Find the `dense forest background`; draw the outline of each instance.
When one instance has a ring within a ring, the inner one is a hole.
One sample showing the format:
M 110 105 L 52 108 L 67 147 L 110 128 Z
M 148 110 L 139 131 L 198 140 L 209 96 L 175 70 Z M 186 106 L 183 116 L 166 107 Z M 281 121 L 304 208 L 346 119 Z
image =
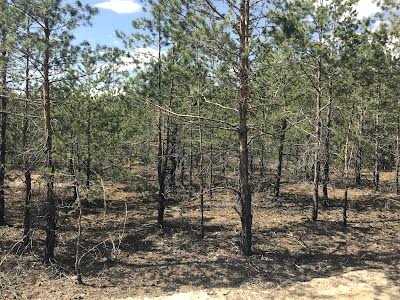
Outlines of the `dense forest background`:
M 120 48 L 75 41 L 74 32 L 85 25 L 90 32 L 90 23 L 99 10 L 77 1 L 47 0 L 0 0 L 0 73 L 1 121 L 0 144 L 0 221 L 1 269 L 8 264 L 1 278 L 0 289 L 9 290 L 12 280 L 8 279 L 21 257 L 29 255 L 45 262 L 55 272 L 71 272 L 81 284 L 94 262 L 106 257 L 108 261 L 120 260 L 124 244 L 130 245 L 131 257 L 149 248 L 136 239 L 152 236 L 155 242 L 171 239 L 182 230 L 197 238 L 188 242 L 201 248 L 218 232 L 223 233 L 206 253 L 223 249 L 262 260 L 264 256 L 262 245 L 273 238 L 269 229 L 257 222 L 254 230 L 254 213 L 264 222 L 279 219 L 286 235 L 302 228 L 303 238 L 296 234 L 297 244 L 311 252 L 307 239 L 318 231 L 323 237 L 310 239 L 316 244 L 331 234 L 353 235 L 356 221 L 366 217 L 371 223 L 386 220 L 392 254 L 398 253 L 400 189 L 400 3 L 395 0 L 380 1 L 378 13 L 365 17 L 357 11 L 358 0 L 244 0 L 226 1 L 196 0 L 143 0 L 144 17 L 132 20 L 132 32 L 117 31 L 117 35 L 124 45 Z M 227 229 L 213 223 L 211 215 L 225 216 L 237 226 Z M 378 229 L 360 247 L 365 248 L 381 234 Z M 380 263 L 398 264 L 399 257 L 390 256 Z M 301 225 L 292 223 L 291 217 L 302 218 Z M 248 265 L 246 258 L 237 258 L 238 264 Z M 111 199 L 116 192 L 122 193 L 117 202 Z M 190 212 L 190 221 L 178 219 Z M 140 231 L 153 226 L 146 236 Z M 390 273 L 399 277 L 398 268 Z M 173 247 L 183 247 L 183 240 Z M 331 260 L 345 261 L 330 255 Z

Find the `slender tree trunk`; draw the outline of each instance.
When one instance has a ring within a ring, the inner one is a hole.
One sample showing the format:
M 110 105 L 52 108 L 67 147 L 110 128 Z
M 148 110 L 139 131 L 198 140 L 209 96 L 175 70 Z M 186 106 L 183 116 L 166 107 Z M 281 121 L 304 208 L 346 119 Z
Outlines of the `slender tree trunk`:
M 260 177 L 263 178 L 264 176 L 264 160 L 265 150 L 264 143 L 265 142 L 261 141 L 261 150 L 260 167 Z
M 159 226 L 163 227 L 164 220 L 165 200 L 165 184 L 163 167 L 164 163 L 163 143 L 162 138 L 162 129 L 161 112 L 159 112 L 158 115 L 158 166 L 157 168 L 158 172 L 159 194 L 158 222 Z
M 182 155 L 181 160 L 181 164 L 180 181 L 183 188 L 185 185 L 185 154 L 186 156 L 185 150 L 185 146 L 183 143 L 182 148 L 181 156 Z
M 327 113 L 326 133 L 325 137 L 324 144 L 325 157 L 323 173 L 323 206 L 328 208 L 329 204 L 328 187 L 330 180 L 330 142 L 332 126 L 332 121 L 333 99 L 333 82 L 330 78 L 329 85 L 329 97 Z
M 321 73 L 322 63 L 319 59 L 318 64 L 316 78 L 316 87 L 317 91 L 316 104 L 315 131 L 316 143 L 314 155 L 314 163 L 313 186 L 313 203 L 312 220 L 317 222 L 318 216 L 319 194 L 319 188 L 320 166 L 320 160 L 319 155 L 321 143 L 321 104 L 322 100 L 321 81 Z
M 355 103 L 353 102 L 352 110 L 350 118 L 349 124 L 346 135 L 345 149 L 344 158 L 344 168 L 345 188 L 344 198 L 343 209 L 343 226 L 347 228 L 347 221 L 348 201 L 348 193 L 349 163 L 349 143 L 351 131 L 351 129 L 353 125 L 353 118 Z
M 83 206 L 87 206 L 90 200 L 90 186 L 92 169 L 92 129 L 91 131 L 92 121 L 91 97 L 90 94 L 87 100 L 87 114 L 86 135 L 86 150 L 87 154 L 86 159 L 86 196 L 84 200 L 85 201 L 81 201 Z
M 170 176 L 169 181 L 170 187 L 173 193 L 177 192 L 176 191 L 176 172 L 178 164 L 177 155 L 177 141 L 178 127 L 176 124 L 172 124 L 171 140 L 170 155 L 171 168 L 170 169 Z
M 160 108 L 158 111 L 157 125 L 158 135 L 158 163 L 157 168 L 159 188 L 158 199 L 159 203 L 158 212 L 158 224 L 162 229 L 164 226 L 164 221 L 165 199 L 165 171 L 163 167 L 165 159 L 164 154 L 164 150 L 162 133 L 163 129 L 162 118 L 162 113 Z M 161 84 L 162 69 L 161 62 L 161 25 L 159 20 L 158 42 L 158 96 L 157 94 L 159 107 L 162 107 Z
M 380 170 L 380 147 L 379 126 L 379 113 L 378 111 L 375 115 L 374 127 L 375 133 L 375 139 L 374 160 L 374 166 L 373 179 L 375 190 L 377 191 L 379 190 Z
M 362 167 L 363 147 L 363 143 L 362 143 L 364 127 L 364 110 L 365 109 L 361 108 L 359 122 L 358 126 L 359 126 L 358 130 L 357 145 L 357 154 L 355 168 L 355 182 L 357 186 L 361 186 L 361 175 Z
M 75 264 L 75 271 L 77 278 L 77 283 L 82 286 L 83 282 L 81 268 L 81 264 L 80 264 L 82 256 L 81 253 L 82 228 L 82 202 L 78 192 L 77 198 L 78 202 L 78 213 L 79 211 L 77 223 L 78 225 L 78 229 L 76 241 L 76 245 Z M 78 190 L 78 187 L 76 187 L 76 190 Z
M 400 97 L 397 104 L 397 114 L 396 142 L 396 194 L 399 195 L 400 195 L 399 177 L 400 173 Z
M 7 51 L 3 49 L 2 56 L 4 60 L 1 66 L 1 87 L 0 91 L 1 99 L 1 110 L 2 108 L 1 117 L 1 130 L 0 153 L 0 226 L 6 224 L 5 215 L 5 180 L 6 146 L 7 118 L 7 110 L 8 99 L 7 82 Z M 4 48 L 6 42 L 7 36 L 7 32 L 5 28 L 2 31 L 2 41 Z
M 240 5 L 240 88 L 239 115 L 239 125 L 238 129 L 240 149 L 239 150 L 240 193 L 241 215 L 240 214 L 242 227 L 241 234 L 241 248 L 244 255 L 247 256 L 251 255 L 252 251 L 252 216 L 251 193 L 249 182 L 249 163 L 248 140 L 247 114 L 248 108 L 248 103 L 250 95 L 249 78 L 249 26 L 250 0 L 241 0 Z
M 31 187 L 31 169 L 28 152 L 28 139 L 27 141 L 29 122 L 29 110 L 30 88 L 30 50 L 29 46 L 26 53 L 25 74 L 25 93 L 24 112 L 22 128 L 22 144 L 23 160 L 25 183 L 24 207 L 23 224 L 23 241 L 24 247 L 28 247 L 31 241 L 31 213 L 30 209 L 32 188 Z M 31 34 L 30 33 L 30 21 L 28 21 L 27 31 L 27 35 Z
M 275 181 L 274 192 L 275 200 L 278 200 L 280 196 L 280 192 L 281 180 L 283 163 L 284 149 L 285 140 L 287 125 L 287 119 L 283 118 L 280 130 L 279 139 L 278 159 L 278 163 L 275 176 L 276 177 Z
M 44 77 L 43 88 L 44 113 L 45 125 L 46 155 L 46 223 L 45 260 L 48 261 L 54 259 L 54 250 L 56 243 L 56 203 L 54 195 L 54 166 L 52 156 L 52 137 L 51 114 L 50 87 L 49 73 L 50 69 L 50 36 L 49 21 L 46 17 L 44 21 L 44 43 L 43 72 Z
M 210 158 L 209 175 L 209 199 L 211 202 L 213 195 L 212 189 L 213 185 L 213 146 L 212 141 L 213 135 L 214 134 L 210 133 L 210 150 L 209 148 L 210 154 Z
M 79 191 L 79 182 L 77 174 L 77 152 L 73 151 L 72 154 L 72 173 L 74 180 L 74 186 L 76 193 L 76 198 L 78 207 L 78 214 L 77 223 L 78 229 L 76 238 L 75 253 L 75 269 L 77 284 L 82 285 L 83 283 L 81 268 L 82 250 L 81 244 L 82 240 L 82 223 L 83 203 L 82 203 Z M 76 148 L 72 150 L 77 150 Z
M 199 166 L 200 186 L 200 201 L 201 221 L 201 238 L 204 238 L 205 233 L 204 222 L 204 182 L 203 161 L 203 134 L 202 125 L 200 122 L 199 129 L 199 145 L 200 157 Z M 200 117 L 200 101 L 198 101 L 198 114 Z
M 74 142 L 71 142 L 70 146 L 70 153 L 69 170 L 69 174 L 73 177 L 71 178 L 75 178 L 75 174 L 74 163 L 75 165 L 74 158 L 74 153 L 78 150 L 75 148 L 77 148 Z M 74 202 L 77 200 L 78 192 L 75 184 L 72 187 L 72 202 Z M 71 134 L 71 141 L 73 140 L 73 134 Z
M 191 127 L 190 126 L 189 143 L 189 187 L 188 185 L 189 191 L 189 195 L 191 198 L 193 194 L 192 194 L 193 176 L 193 131 Z
M 166 140 L 169 151 L 167 152 L 168 156 L 166 159 L 170 161 L 169 184 L 173 194 L 176 192 L 176 179 L 177 159 L 176 155 L 177 143 L 178 125 L 172 122 L 168 116 L 167 141 Z M 172 75 L 170 80 L 169 103 L 169 108 L 173 111 L 174 104 L 175 82 Z M 174 43 L 172 46 L 172 64 L 175 65 L 176 46 Z M 173 67 L 169 71 L 171 75 L 173 72 Z M 166 169 L 168 166 L 166 163 Z

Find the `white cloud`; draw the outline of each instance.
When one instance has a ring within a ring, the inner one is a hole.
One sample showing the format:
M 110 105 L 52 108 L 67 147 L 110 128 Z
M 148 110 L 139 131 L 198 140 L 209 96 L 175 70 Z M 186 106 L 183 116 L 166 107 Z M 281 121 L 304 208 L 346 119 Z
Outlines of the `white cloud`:
M 110 0 L 108 1 L 95 4 L 95 7 L 105 9 L 111 10 L 116 13 L 119 14 L 128 14 L 137 12 L 141 11 L 141 5 L 134 0 Z
M 371 0 L 360 0 L 354 7 L 357 13 L 358 18 L 360 19 L 369 17 L 381 11 L 381 9 L 376 2 L 377 1 Z
M 121 57 L 122 66 L 118 69 L 121 71 L 132 71 L 134 70 L 143 68 L 153 61 L 157 60 L 158 52 L 156 49 L 148 47 L 143 47 L 145 48 L 138 48 L 133 51 L 130 55 L 130 57 L 127 56 Z M 162 53 L 162 55 L 164 54 L 166 53 Z

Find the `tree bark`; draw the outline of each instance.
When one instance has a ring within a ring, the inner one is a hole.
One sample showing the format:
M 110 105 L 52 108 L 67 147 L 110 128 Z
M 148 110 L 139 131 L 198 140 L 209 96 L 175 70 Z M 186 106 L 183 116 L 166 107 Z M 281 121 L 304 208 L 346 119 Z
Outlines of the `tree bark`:
M 193 176 L 193 131 L 191 127 L 190 126 L 189 143 L 189 171 L 188 169 L 189 177 L 189 186 L 188 184 L 189 192 L 189 196 L 192 197 L 193 192 L 192 194 Z
M 362 182 L 361 181 L 362 162 L 363 152 L 363 143 L 362 143 L 364 128 L 364 110 L 365 109 L 361 108 L 360 115 L 358 132 L 357 143 L 357 153 L 355 167 L 355 182 L 357 186 L 360 186 Z
M 316 74 L 316 87 L 317 91 L 316 104 L 315 129 L 315 133 L 316 143 L 314 155 L 314 163 L 313 186 L 313 203 L 312 220 L 317 222 L 318 216 L 319 194 L 319 188 L 320 166 L 320 160 L 319 156 L 321 141 L 321 104 L 322 100 L 321 79 L 321 73 L 322 63 L 319 59 Z
M 246 257 L 252 254 L 252 219 L 251 192 L 249 182 L 249 163 L 248 140 L 247 114 L 248 108 L 248 103 L 250 95 L 249 78 L 249 26 L 250 0 L 241 0 L 240 3 L 240 90 L 239 113 L 239 124 L 238 131 L 240 148 L 239 149 L 239 162 L 240 184 L 241 223 L 242 227 L 241 232 L 241 248 L 242 252 Z
M 199 166 L 200 186 L 200 201 L 201 221 L 201 235 L 200 233 L 201 238 L 204 238 L 205 233 L 204 222 L 204 182 L 203 161 L 203 157 L 204 159 L 203 152 L 203 134 L 202 125 L 200 122 L 199 129 L 199 145 L 200 157 Z M 200 101 L 198 101 L 198 114 L 200 117 Z
M 171 140 L 170 155 L 170 172 L 169 183 L 172 193 L 176 193 L 176 173 L 178 164 L 177 155 L 177 141 L 178 127 L 176 124 L 172 124 Z
M 84 200 L 85 201 L 80 201 L 82 205 L 86 207 L 88 204 L 90 200 L 90 185 L 92 170 L 92 130 L 91 125 L 92 127 L 92 120 L 91 97 L 90 94 L 87 100 L 87 114 L 86 135 L 86 150 L 87 154 L 86 159 L 86 196 Z
M 396 194 L 399 195 L 400 195 L 399 177 L 400 173 L 400 97 L 397 103 L 397 115 L 396 134 Z
M 333 82 L 330 78 L 329 85 L 329 98 L 327 112 L 326 135 L 325 134 L 324 147 L 325 155 L 323 181 L 323 206 L 328 208 L 329 204 L 328 187 L 330 180 L 330 142 L 332 126 L 332 121 L 333 99 Z
M 163 129 L 162 118 L 162 113 L 160 108 L 158 111 L 157 123 L 158 141 L 158 160 L 157 169 L 159 189 L 158 196 L 159 207 L 158 208 L 158 224 L 162 229 L 164 226 L 164 221 L 165 199 L 165 176 L 164 163 L 165 159 L 164 154 L 164 149 L 162 133 Z M 161 89 L 161 78 L 162 74 L 161 63 L 161 22 L 159 19 L 158 30 L 158 96 L 158 103 L 160 107 L 162 106 Z
M 52 156 L 52 137 L 51 114 L 50 87 L 49 70 L 50 72 L 50 34 L 49 21 L 46 17 L 44 21 L 44 43 L 43 72 L 44 77 L 43 88 L 43 98 L 45 127 L 46 155 L 46 230 L 45 253 L 45 260 L 50 262 L 54 257 L 54 252 L 56 241 L 56 203 L 54 195 L 54 166 Z
M 2 52 L 2 56 L 4 60 L 4 63 L 1 67 L 1 87 L 0 91 L 1 99 L 1 107 L 2 111 L 1 116 L 1 130 L 0 153 L 0 226 L 6 224 L 5 211 L 5 176 L 6 150 L 7 116 L 8 118 L 7 111 L 8 98 L 7 83 L 7 61 L 6 63 L 7 55 L 7 51 L 4 49 Z M 3 47 L 5 47 L 7 36 L 7 32 L 5 28 L 3 28 L 2 33 L 2 39 Z
M 210 150 L 209 148 L 210 154 L 209 177 L 209 200 L 211 201 L 213 197 L 213 193 L 212 189 L 213 185 L 213 145 L 212 141 L 213 135 L 214 134 L 210 133 Z
M 274 192 L 275 200 L 278 200 L 280 196 L 280 192 L 281 180 L 283 163 L 284 149 L 285 140 L 287 125 L 287 119 L 284 117 L 281 125 L 279 137 L 278 161 L 278 165 L 277 165 L 275 177 L 276 177 L 274 188 Z
M 379 190 L 380 172 L 380 147 L 379 126 L 379 113 L 378 111 L 375 115 L 374 125 L 375 137 L 374 158 L 374 162 L 373 181 L 376 192 L 377 191 Z
M 185 185 L 185 157 L 186 153 L 185 152 L 185 148 L 184 143 L 181 148 L 182 149 L 181 156 L 181 161 L 180 159 L 181 164 L 180 181 L 182 187 L 186 186 Z
M 345 185 L 345 189 L 343 207 L 343 226 L 347 228 L 347 221 L 348 201 L 348 187 L 349 167 L 349 143 L 352 125 L 353 125 L 353 119 L 354 109 L 355 103 L 353 103 L 350 119 L 348 128 L 347 129 L 345 146 L 344 161 L 344 171 Z
M 28 141 L 29 115 L 30 84 L 30 48 L 28 47 L 26 52 L 25 73 L 25 93 L 24 112 L 22 128 L 22 141 L 23 163 L 25 182 L 24 208 L 23 223 L 23 241 L 24 247 L 28 247 L 31 241 L 31 211 L 30 211 L 32 188 L 31 187 L 31 169 L 28 152 Z M 30 22 L 28 19 L 27 34 L 28 36 L 30 33 Z

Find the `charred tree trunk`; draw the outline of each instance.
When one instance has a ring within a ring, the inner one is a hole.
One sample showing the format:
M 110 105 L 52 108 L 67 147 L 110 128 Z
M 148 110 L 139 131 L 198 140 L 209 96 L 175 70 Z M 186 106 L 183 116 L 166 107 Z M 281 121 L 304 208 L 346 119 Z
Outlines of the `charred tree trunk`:
M 209 150 L 210 154 L 209 177 L 209 199 L 211 202 L 213 195 L 213 190 L 212 192 L 213 182 L 213 145 L 212 140 L 213 136 L 211 132 L 210 137 L 210 148 Z
M 3 64 L 1 67 L 1 87 L 0 91 L 1 99 L 1 110 L 2 108 L 1 117 L 1 130 L 0 153 L 0 226 L 6 224 L 5 213 L 5 178 L 6 148 L 7 119 L 7 110 L 8 99 L 7 82 L 7 51 L 3 50 L 1 55 L 4 59 Z M 6 43 L 7 33 L 5 27 L 2 31 L 2 41 L 4 48 Z
M 396 194 L 399 195 L 400 195 L 399 177 L 400 173 L 400 97 L 397 104 L 397 115 L 396 134 Z
M 324 143 L 325 159 L 324 163 L 323 186 L 323 206 L 328 208 L 329 204 L 328 187 L 330 180 L 330 142 L 332 126 L 332 121 L 333 99 L 333 83 L 331 78 L 329 85 L 329 98 L 328 105 L 327 114 L 326 133 Z
M 91 125 L 92 127 L 92 120 L 91 97 L 90 94 L 87 100 L 87 111 L 86 138 L 86 171 L 86 196 L 84 200 L 85 201 L 80 201 L 82 205 L 86 207 L 89 203 L 90 199 L 90 195 L 92 167 L 92 130 Z
M 264 160 L 265 150 L 264 143 L 265 142 L 261 141 L 261 150 L 260 167 L 260 177 L 263 178 L 264 176 Z
M 205 234 L 204 221 L 204 181 L 203 160 L 203 135 L 202 124 L 200 124 L 199 127 L 199 147 L 200 155 L 199 166 L 200 186 L 200 202 L 201 222 L 201 231 L 200 235 L 203 239 Z M 198 101 L 198 114 L 200 117 L 200 101 Z
M 163 167 L 165 158 L 164 159 L 162 133 L 162 128 L 161 111 L 159 111 L 158 116 L 158 167 L 157 165 L 158 177 L 159 188 L 158 199 L 159 203 L 158 212 L 158 224 L 162 229 L 164 225 L 165 196 L 165 179 Z
M 378 111 L 375 115 L 374 126 L 375 136 L 374 157 L 374 162 L 373 181 L 376 192 L 377 191 L 379 190 L 380 172 L 380 147 L 379 126 L 379 113 Z
M 249 163 L 248 140 L 247 114 L 248 108 L 248 103 L 250 95 L 249 78 L 249 26 L 250 0 L 241 0 L 240 5 L 240 89 L 239 114 L 239 121 L 238 134 L 240 147 L 239 150 L 239 162 L 240 184 L 240 199 L 241 209 L 240 213 L 242 229 L 241 230 L 241 248 L 242 252 L 246 257 L 252 254 L 252 214 L 251 193 L 249 181 Z
M 275 179 L 274 192 L 275 200 L 278 200 L 280 196 L 280 192 L 281 180 L 283 163 L 284 149 L 285 140 L 287 125 L 287 119 L 283 118 L 280 130 L 279 139 L 278 159 L 278 163 L 275 176 L 277 178 Z
M 222 173 L 224 178 L 224 182 L 225 186 L 228 186 L 228 179 L 227 168 L 228 164 L 227 157 L 227 152 L 225 151 L 223 151 L 222 156 L 223 163 L 222 166 Z
M 180 178 L 180 182 L 183 188 L 185 185 L 185 153 L 185 147 L 186 146 L 182 145 L 181 160 L 181 167 Z
M 171 139 L 170 156 L 169 154 L 171 164 L 170 168 L 169 181 L 170 188 L 173 193 L 177 192 L 176 191 L 176 172 L 178 164 L 177 155 L 177 142 L 178 126 L 175 124 L 172 125 Z
M 43 99 L 45 127 L 46 155 L 46 229 L 45 252 L 45 260 L 50 262 L 54 257 L 54 251 L 56 243 L 56 203 L 54 195 L 54 166 L 52 156 L 52 137 L 51 112 L 50 89 L 50 81 L 49 77 L 50 65 L 50 34 L 49 21 L 46 17 L 44 21 L 44 45 L 43 70 L 44 81 L 43 84 Z
M 70 151 L 69 172 L 73 179 L 74 177 L 75 179 L 75 168 L 74 163 L 75 165 L 74 158 L 74 153 L 78 150 L 75 148 L 77 148 L 74 142 L 71 142 L 70 147 Z M 77 186 L 73 184 L 72 187 L 72 197 L 71 202 L 75 202 L 76 201 L 78 196 L 78 192 L 76 187 Z M 71 141 L 73 140 L 73 136 L 71 136 Z
M 192 197 L 193 193 L 192 194 L 193 176 L 193 131 L 191 127 L 190 126 L 189 145 L 189 171 L 188 169 L 189 177 L 189 186 L 188 184 L 189 192 L 189 196 Z
M 157 124 L 158 148 L 158 160 L 157 169 L 159 189 L 158 196 L 159 207 L 158 208 L 158 224 L 162 229 L 164 226 L 164 221 L 165 199 L 165 174 L 166 174 L 164 166 L 166 158 L 164 156 L 163 130 L 162 114 L 161 109 L 158 110 Z M 161 78 L 162 74 L 161 57 L 161 27 L 160 20 L 159 18 L 158 31 L 158 96 L 158 103 L 160 107 L 162 106 L 163 102 L 161 97 Z
M 348 187 L 349 167 L 349 143 L 352 125 L 353 125 L 353 120 L 354 108 L 355 104 L 353 103 L 349 124 L 346 135 L 345 149 L 344 158 L 344 171 L 345 185 L 345 189 L 343 207 L 343 226 L 347 228 L 347 220 L 348 200 Z
M 77 194 L 78 210 L 78 221 L 77 219 L 78 230 L 76 240 L 75 266 L 75 270 L 77 282 L 77 284 L 82 285 L 83 281 L 81 269 L 81 262 L 82 256 L 81 252 L 82 230 L 82 202 L 78 192 Z M 76 190 L 78 191 L 78 187 L 76 185 Z M 77 182 L 77 178 L 75 178 L 75 182 Z
M 321 73 L 322 63 L 320 59 L 318 62 L 316 77 L 316 87 L 317 91 L 316 102 L 315 130 L 316 145 L 314 155 L 314 163 L 313 186 L 313 203 L 312 220 L 317 222 L 318 217 L 319 195 L 319 188 L 320 166 L 320 158 L 321 134 L 321 108 L 322 100 L 321 77 Z
M 362 164 L 363 150 L 363 143 L 362 143 L 364 128 L 364 112 L 363 108 L 361 108 L 359 122 L 358 126 L 359 126 L 358 130 L 357 145 L 357 150 L 355 168 L 355 182 L 357 186 L 360 186 L 362 182 L 361 181 Z
M 22 129 L 22 147 L 23 157 L 24 177 L 25 187 L 24 204 L 23 227 L 23 241 L 24 247 L 28 247 L 31 241 L 31 210 L 30 210 L 32 190 L 31 177 L 31 169 L 28 152 L 28 141 L 29 115 L 30 84 L 30 48 L 28 47 L 26 52 L 25 73 L 25 92 L 24 111 Z M 27 33 L 29 36 L 30 30 L 30 21 L 28 21 L 28 28 Z

